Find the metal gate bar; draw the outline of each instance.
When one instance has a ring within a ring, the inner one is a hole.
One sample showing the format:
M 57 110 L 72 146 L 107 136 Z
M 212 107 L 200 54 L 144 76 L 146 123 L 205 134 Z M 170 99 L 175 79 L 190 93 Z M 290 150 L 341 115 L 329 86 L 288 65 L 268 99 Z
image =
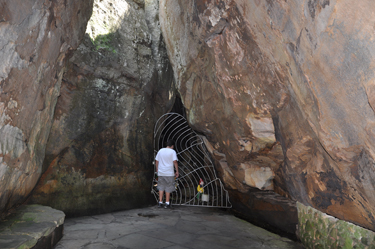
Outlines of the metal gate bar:
M 159 118 L 155 125 L 154 134 L 154 159 L 159 150 L 165 146 L 166 142 L 172 138 L 175 142 L 175 149 L 178 159 L 180 177 L 176 179 L 176 191 L 171 193 L 171 203 L 174 205 L 184 205 L 210 207 L 231 208 L 232 206 L 229 200 L 229 196 L 221 181 L 217 176 L 210 156 L 203 142 L 202 138 L 191 129 L 186 120 L 182 115 L 175 113 L 167 113 Z M 159 199 L 159 193 L 157 187 L 157 177 L 154 175 L 152 187 L 151 191 L 157 202 Z M 201 178 L 204 182 L 203 189 L 204 193 L 199 193 L 197 188 Z

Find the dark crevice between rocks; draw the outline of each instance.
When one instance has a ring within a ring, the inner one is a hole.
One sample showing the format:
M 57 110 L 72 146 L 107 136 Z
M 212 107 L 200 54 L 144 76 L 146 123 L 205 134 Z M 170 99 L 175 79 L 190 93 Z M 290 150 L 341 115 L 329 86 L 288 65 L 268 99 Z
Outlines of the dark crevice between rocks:
M 168 113 L 176 113 L 182 115 L 185 119 L 186 117 L 186 111 L 181 99 L 178 95 L 177 97 L 176 95 L 174 104 L 172 108 Z M 162 148 L 166 146 L 167 141 L 170 134 L 168 132 L 161 134 L 162 137 L 159 141 L 159 148 Z M 171 131 L 175 129 L 169 127 L 175 127 L 179 125 L 174 122 L 167 121 L 166 123 L 168 127 L 165 129 L 163 130 L 167 131 Z M 171 118 L 169 117 L 167 117 L 167 120 Z
M 174 104 L 171 110 L 171 112 L 180 114 L 181 115 L 185 118 L 186 118 L 186 110 L 184 106 L 180 97 L 178 96 L 176 96 Z
M 186 114 L 186 109 L 180 97 L 177 92 L 174 104 L 171 110 L 170 109 L 170 113 L 175 113 L 179 114 L 184 117 L 187 121 L 188 122 L 189 122 Z M 195 133 L 201 136 L 205 136 L 205 134 L 201 131 L 194 129 L 189 123 L 189 125 L 193 130 Z M 164 141 L 165 143 L 167 142 L 165 141 Z M 161 146 L 164 147 L 164 146 L 165 145 Z M 174 123 L 173 125 L 175 125 Z

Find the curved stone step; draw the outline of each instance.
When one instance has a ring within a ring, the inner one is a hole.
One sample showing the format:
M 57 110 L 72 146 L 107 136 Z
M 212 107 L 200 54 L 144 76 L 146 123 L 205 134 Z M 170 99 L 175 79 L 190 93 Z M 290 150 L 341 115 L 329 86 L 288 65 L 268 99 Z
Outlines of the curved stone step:
M 47 249 L 52 248 L 61 239 L 63 232 L 63 226 L 65 218 L 65 214 L 61 211 L 53 209 L 50 207 L 38 205 L 26 205 L 20 207 L 12 214 L 0 223 L 0 248 L 5 249 L 11 249 L 16 248 L 25 249 L 32 248 L 36 249 L 40 248 Z

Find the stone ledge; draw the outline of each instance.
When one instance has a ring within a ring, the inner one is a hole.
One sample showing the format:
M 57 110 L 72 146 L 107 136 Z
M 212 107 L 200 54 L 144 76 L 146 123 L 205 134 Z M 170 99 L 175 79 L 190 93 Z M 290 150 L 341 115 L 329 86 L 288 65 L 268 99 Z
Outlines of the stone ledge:
M 5 249 L 25 249 L 32 248 L 36 249 L 40 248 L 47 249 L 52 248 L 61 239 L 63 231 L 63 226 L 65 218 L 65 214 L 61 211 L 53 209 L 50 207 L 38 205 L 25 205 L 16 210 L 17 211 L 1 222 L 0 227 L 0 248 Z
M 236 191 L 230 190 L 229 191 L 233 207 L 232 211 L 235 215 L 256 225 L 275 233 L 297 241 L 296 231 L 298 222 L 298 216 L 296 204 L 295 202 L 291 200 L 279 195 L 272 191 L 265 191 L 254 189 L 246 193 L 241 193 Z

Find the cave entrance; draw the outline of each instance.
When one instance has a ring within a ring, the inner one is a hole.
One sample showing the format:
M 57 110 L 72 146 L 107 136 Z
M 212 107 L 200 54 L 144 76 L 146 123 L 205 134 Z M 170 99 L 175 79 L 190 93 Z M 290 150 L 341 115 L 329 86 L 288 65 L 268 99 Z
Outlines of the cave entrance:
M 154 159 L 159 150 L 165 146 L 166 142 L 170 139 L 175 140 L 175 148 L 178 158 L 179 170 L 180 176 L 176 179 L 175 184 L 176 191 L 171 194 L 171 200 L 172 205 L 181 205 L 211 207 L 231 208 L 232 206 L 229 200 L 229 196 L 220 179 L 217 178 L 213 163 L 201 137 L 189 126 L 187 121 L 181 114 L 175 113 L 167 113 L 159 118 L 155 125 L 154 134 Z M 151 191 L 157 202 L 159 199 L 159 193 L 157 187 L 157 176 L 154 175 L 152 187 Z M 203 184 L 199 185 L 202 178 Z M 199 191 L 202 187 L 204 191 Z

